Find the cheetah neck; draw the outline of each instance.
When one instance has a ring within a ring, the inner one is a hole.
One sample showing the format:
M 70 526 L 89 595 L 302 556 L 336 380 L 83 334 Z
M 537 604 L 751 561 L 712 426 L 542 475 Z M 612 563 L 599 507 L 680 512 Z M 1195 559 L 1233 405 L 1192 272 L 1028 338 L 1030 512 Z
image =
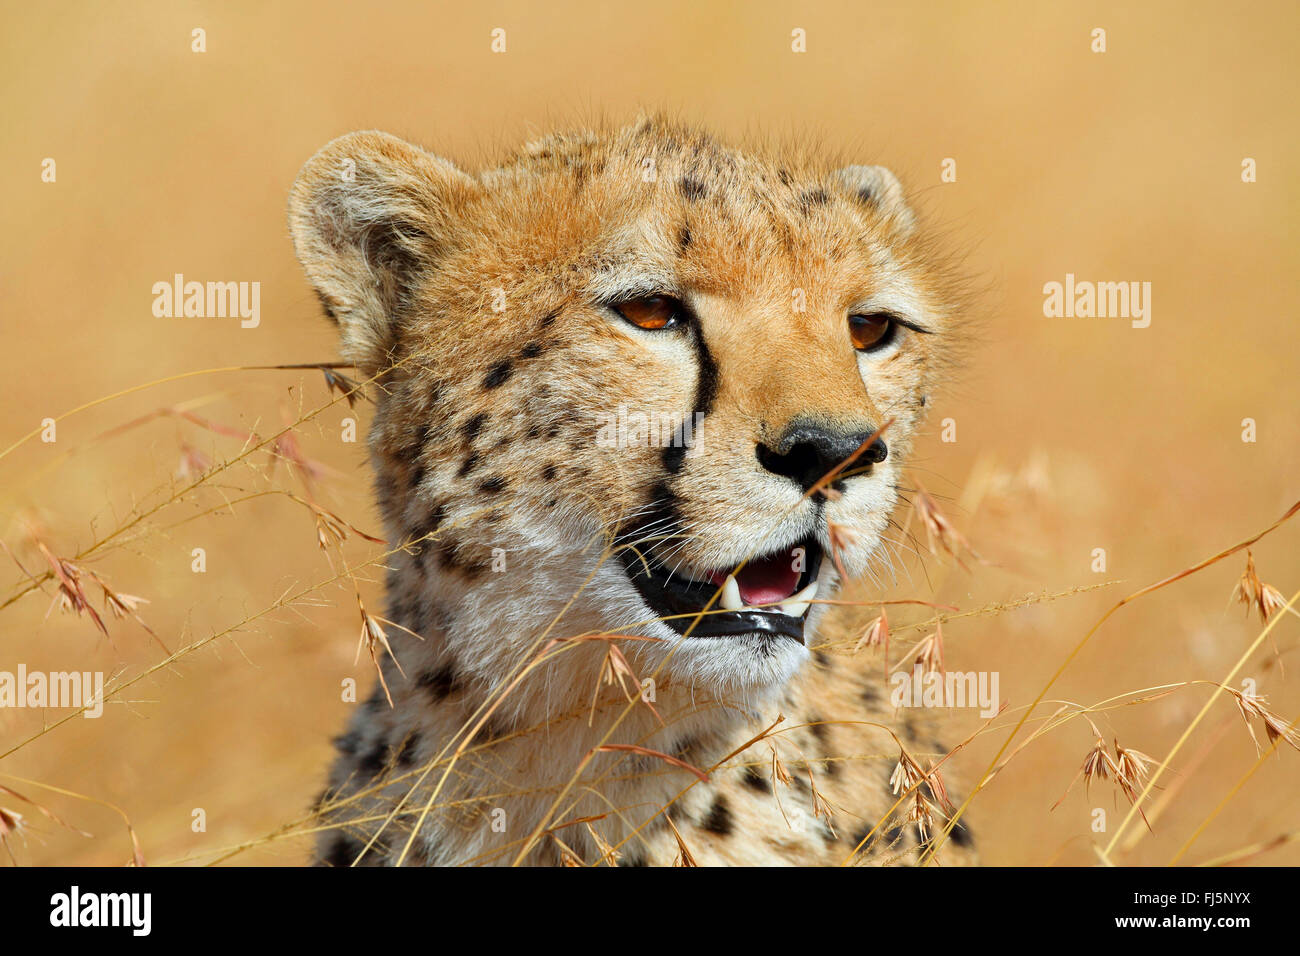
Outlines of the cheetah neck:
M 616 648 L 606 636 L 612 626 L 600 584 L 563 606 L 563 626 L 551 626 L 559 610 L 556 595 L 574 594 L 570 573 L 535 573 L 531 581 L 543 597 L 533 597 L 525 615 L 505 578 L 469 584 L 458 578 L 421 579 L 417 602 L 399 585 L 392 600 L 394 618 L 415 633 L 392 640 L 397 665 L 384 668 L 394 700 L 390 711 L 381 695 L 389 742 L 418 784 L 406 802 L 434 802 L 446 808 L 430 815 L 420 830 L 426 861 L 511 862 L 530 839 L 541 858 L 565 851 L 554 839 L 537 840 L 556 820 L 608 814 L 611 806 L 636 808 L 624 824 L 603 829 L 606 838 L 633 831 L 659 808 L 667 806 L 747 736 L 770 708 L 726 700 L 704 688 L 678 685 L 655 674 L 653 658 L 638 652 L 639 641 L 621 640 Z M 577 832 L 561 838 L 584 855 L 599 849 Z

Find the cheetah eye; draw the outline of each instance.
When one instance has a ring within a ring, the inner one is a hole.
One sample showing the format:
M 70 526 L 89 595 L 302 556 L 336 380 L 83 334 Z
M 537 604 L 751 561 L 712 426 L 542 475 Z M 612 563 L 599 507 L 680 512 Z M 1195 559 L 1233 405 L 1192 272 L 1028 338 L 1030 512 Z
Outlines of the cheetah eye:
M 874 313 L 870 314 L 856 314 L 849 317 L 850 332 L 855 350 L 866 352 L 877 351 L 888 345 L 894 338 L 898 322 L 894 316 L 887 313 Z
M 658 330 L 676 327 L 685 321 L 685 311 L 680 301 L 668 296 L 657 295 L 647 297 L 635 298 L 614 304 L 612 308 L 625 320 L 641 329 Z

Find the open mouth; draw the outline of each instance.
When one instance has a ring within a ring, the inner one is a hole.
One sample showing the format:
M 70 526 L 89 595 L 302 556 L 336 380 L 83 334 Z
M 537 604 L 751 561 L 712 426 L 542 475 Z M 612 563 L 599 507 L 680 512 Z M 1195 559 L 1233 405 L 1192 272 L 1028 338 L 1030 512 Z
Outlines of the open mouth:
M 679 633 L 693 637 L 729 636 L 759 632 L 788 637 L 803 644 L 805 620 L 817 591 L 817 578 L 822 558 L 821 548 L 811 536 L 790 546 L 752 557 L 740 568 L 719 569 L 696 575 L 677 573 L 628 547 L 619 552 L 629 579 L 652 610 Z M 701 615 L 716 593 L 718 599 Z

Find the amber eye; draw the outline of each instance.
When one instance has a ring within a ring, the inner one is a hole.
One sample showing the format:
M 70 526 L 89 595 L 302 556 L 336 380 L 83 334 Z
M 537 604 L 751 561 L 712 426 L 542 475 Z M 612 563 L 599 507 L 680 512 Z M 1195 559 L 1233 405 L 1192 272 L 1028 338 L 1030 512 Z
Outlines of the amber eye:
M 850 330 L 854 348 L 860 351 L 870 351 L 882 348 L 890 342 L 894 336 L 896 324 L 894 317 L 886 313 L 850 315 L 849 320 Z
M 659 330 L 676 326 L 682 321 L 683 311 L 681 303 L 675 298 L 657 295 L 624 301 L 613 306 L 614 310 L 630 323 L 640 328 L 650 330 Z

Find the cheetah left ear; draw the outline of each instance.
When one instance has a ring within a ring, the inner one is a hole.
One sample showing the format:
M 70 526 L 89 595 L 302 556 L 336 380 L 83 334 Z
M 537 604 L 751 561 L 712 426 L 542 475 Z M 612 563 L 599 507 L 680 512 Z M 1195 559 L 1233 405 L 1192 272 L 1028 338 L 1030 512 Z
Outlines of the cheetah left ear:
M 915 215 L 905 200 L 901 183 L 891 171 L 881 166 L 850 165 L 839 170 L 833 176 L 861 202 L 872 207 L 891 224 L 897 233 L 904 236 L 911 233 L 915 225 Z
M 367 131 L 348 134 L 330 142 L 305 164 L 290 192 L 289 219 L 295 251 L 327 312 L 340 326 L 342 354 L 369 377 L 392 361 L 400 327 L 423 277 L 438 266 L 465 207 L 479 192 L 479 183 L 451 163 L 387 133 Z

